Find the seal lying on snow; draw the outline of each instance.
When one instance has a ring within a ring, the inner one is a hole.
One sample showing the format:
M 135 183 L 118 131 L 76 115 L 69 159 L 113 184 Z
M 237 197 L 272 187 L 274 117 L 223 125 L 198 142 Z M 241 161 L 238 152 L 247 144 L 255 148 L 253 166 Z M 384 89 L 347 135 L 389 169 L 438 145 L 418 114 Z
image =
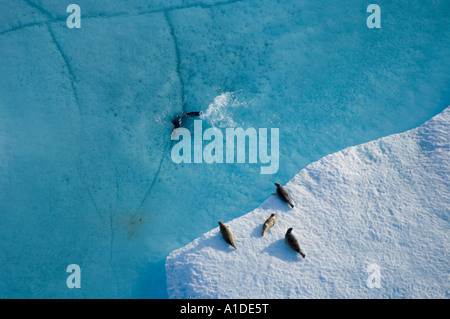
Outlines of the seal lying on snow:
M 286 233 L 285 236 L 285 241 L 288 246 L 292 249 L 298 253 L 304 258 L 305 258 L 305 255 L 302 251 L 298 242 L 294 235 L 292 233 L 292 229 L 294 228 L 289 228 Z
M 276 220 L 275 219 L 276 214 L 274 212 L 265 222 L 263 225 L 263 229 L 261 235 L 264 236 L 265 232 L 270 228 L 275 225 Z
M 276 192 L 277 195 L 284 201 L 288 203 L 291 208 L 294 208 L 294 205 L 293 205 L 289 195 L 285 189 L 278 183 L 275 183 L 276 187 L 277 187 Z
M 218 222 L 220 229 L 220 233 L 221 231 L 222 236 L 227 243 L 237 249 L 234 243 L 232 234 L 228 227 L 220 221 Z

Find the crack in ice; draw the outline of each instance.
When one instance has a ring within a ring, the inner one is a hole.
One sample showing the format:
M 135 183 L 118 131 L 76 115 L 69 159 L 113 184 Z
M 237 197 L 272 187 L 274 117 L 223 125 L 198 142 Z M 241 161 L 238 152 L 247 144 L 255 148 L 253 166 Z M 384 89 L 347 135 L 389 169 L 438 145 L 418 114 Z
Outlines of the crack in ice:
M 82 114 L 80 105 L 79 100 L 78 92 L 75 85 L 75 80 L 76 82 L 75 76 L 68 59 L 66 55 L 64 53 L 58 41 L 57 41 L 54 33 L 50 26 L 51 25 L 47 25 L 48 30 L 55 45 L 64 62 L 66 68 L 69 74 L 69 78 L 74 96 L 76 104 L 77 105 L 80 118 L 82 121 Z
M 166 151 L 170 150 L 173 141 L 171 139 L 171 143 L 168 143 L 169 147 L 168 148 L 163 150 L 159 164 L 158 168 L 152 181 L 152 182 L 149 187 L 137 210 L 141 209 L 144 205 L 152 190 L 161 170 L 162 164 L 163 163 Z
M 180 95 L 182 106 L 182 110 L 184 114 L 186 111 L 186 102 L 185 95 L 184 82 L 183 78 L 181 74 L 181 56 L 178 44 L 177 37 L 176 37 L 173 24 L 170 19 L 169 15 L 169 11 L 165 11 L 164 16 L 168 25 L 170 33 L 172 37 L 174 43 L 174 47 L 176 62 L 176 72 L 178 76 L 180 83 Z
M 201 2 L 183 6 L 175 6 L 164 8 L 154 9 L 142 11 L 126 12 L 121 12 L 114 14 L 102 14 L 102 13 L 94 15 L 82 15 L 82 19 L 92 19 L 103 18 L 105 19 L 117 17 L 137 16 L 149 14 L 163 13 L 178 10 L 188 9 L 190 8 L 199 7 L 205 9 L 209 9 L 214 7 L 223 6 L 240 2 L 244 2 L 244 0 L 232 0 L 228 1 L 222 1 L 210 4 L 205 4 Z M 31 7 L 36 9 L 42 13 L 46 16 L 48 20 L 46 21 L 22 24 L 16 27 L 12 27 L 11 29 L 0 31 L 0 35 L 2 35 L 17 31 L 25 28 L 39 26 L 47 25 L 48 23 L 61 22 L 65 22 L 67 18 L 56 18 L 51 15 L 51 13 L 40 6 L 29 0 L 22 0 L 26 3 Z
M 38 5 L 30 0 L 23 0 L 27 5 L 37 10 L 49 18 L 50 20 L 54 18 L 53 17 L 50 12 Z
M 166 8 L 162 8 L 135 12 L 124 12 L 110 15 L 100 14 L 90 16 L 86 15 L 82 16 L 83 19 L 110 18 L 118 17 L 135 16 L 150 14 L 163 13 L 169 29 L 170 34 L 173 40 L 176 60 L 176 72 L 180 82 L 180 99 L 182 112 L 186 112 L 185 84 L 181 74 L 181 55 L 178 44 L 177 38 L 175 34 L 174 26 L 169 16 L 170 11 L 180 10 L 198 7 L 203 9 L 207 9 L 242 2 L 243 0 L 227 0 L 209 4 L 198 2 L 183 6 L 174 6 Z M 47 21 L 25 24 L 6 30 L 0 32 L 0 36 L 6 34 L 26 28 L 40 26 L 46 26 L 57 49 L 63 60 L 68 73 L 69 78 L 74 97 L 77 105 L 80 118 L 82 121 L 82 114 L 79 99 L 78 92 L 75 84 L 76 78 L 68 58 L 64 53 L 49 23 L 64 22 L 65 18 L 54 18 L 51 13 L 42 7 L 30 0 L 22 0 L 29 6 L 37 10 L 47 17 Z M 162 153 L 158 168 L 152 181 L 138 209 L 142 208 L 150 194 L 160 173 L 166 152 L 167 152 L 174 141 L 171 141 Z M 102 217 L 89 188 L 87 186 L 87 192 L 89 197 L 93 203 L 96 211 L 100 218 Z M 117 192 L 118 190 L 118 184 L 116 183 Z

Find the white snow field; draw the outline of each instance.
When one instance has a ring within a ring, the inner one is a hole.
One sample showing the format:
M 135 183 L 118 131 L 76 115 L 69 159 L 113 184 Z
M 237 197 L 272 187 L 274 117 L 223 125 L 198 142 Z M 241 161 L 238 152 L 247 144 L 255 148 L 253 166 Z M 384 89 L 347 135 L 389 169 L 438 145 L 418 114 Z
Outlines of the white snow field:
M 450 289 L 449 245 L 450 173 L 450 106 L 441 113 L 418 128 L 345 149 L 316 161 L 302 170 L 285 186 L 296 206 L 292 210 L 276 196 L 270 197 L 258 208 L 243 216 L 226 222 L 233 234 L 237 249 L 227 246 L 216 227 L 184 247 L 172 252 L 166 260 L 168 291 L 170 298 L 449 298 Z M 304 260 L 284 243 L 284 234 L 291 226 L 306 256 Z M 276 213 L 277 223 L 261 238 L 262 224 L 272 213 Z M 377 267 L 379 271 L 379 282 L 375 279 Z

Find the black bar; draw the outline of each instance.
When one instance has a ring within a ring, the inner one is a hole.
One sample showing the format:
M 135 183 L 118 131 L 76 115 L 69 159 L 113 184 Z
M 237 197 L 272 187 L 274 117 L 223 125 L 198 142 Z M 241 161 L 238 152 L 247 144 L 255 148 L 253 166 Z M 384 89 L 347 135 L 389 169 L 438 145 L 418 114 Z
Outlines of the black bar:
M 62 309 L 62 314 L 79 315 L 83 317 L 97 313 L 103 317 L 108 314 L 115 315 L 126 313 L 128 318 L 137 316 L 150 319 L 163 318 L 171 319 L 212 318 L 254 318 L 295 319 L 327 316 L 355 316 L 359 318 L 370 316 L 382 316 L 393 315 L 392 311 L 398 311 L 403 316 L 407 314 L 415 314 L 432 309 L 433 313 L 437 314 L 438 309 L 448 305 L 448 300 L 421 300 L 402 299 L 388 300 L 346 299 L 342 300 L 334 299 L 293 300 L 279 299 L 258 299 L 254 300 L 246 299 L 180 299 L 172 300 L 164 299 L 138 300 L 132 299 L 110 300 L 89 299 L 85 300 L 36 299 L 26 300 L 1 300 L 2 308 L 5 312 L 9 306 L 16 315 L 23 311 L 27 312 L 31 309 L 33 313 L 44 313 L 49 314 Z

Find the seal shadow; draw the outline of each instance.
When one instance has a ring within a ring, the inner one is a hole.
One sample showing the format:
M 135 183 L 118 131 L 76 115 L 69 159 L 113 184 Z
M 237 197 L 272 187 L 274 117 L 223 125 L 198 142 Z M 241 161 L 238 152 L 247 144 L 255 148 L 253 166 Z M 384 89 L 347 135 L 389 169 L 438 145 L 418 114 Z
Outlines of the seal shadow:
M 256 226 L 251 233 L 251 237 L 258 238 L 264 237 L 261 235 L 263 228 L 263 224 Z M 267 231 L 266 232 L 265 237 L 270 231 L 270 229 Z
M 277 211 L 286 212 L 293 210 L 293 208 L 292 208 L 277 195 L 272 194 L 272 196 L 262 204 L 259 208 L 263 210 Z
M 301 256 L 287 246 L 285 242 L 284 238 L 283 238 L 274 242 L 269 245 L 264 249 L 261 251 L 268 254 L 273 257 L 275 257 L 281 260 L 291 262 L 297 262 L 301 260 Z
M 270 236 L 271 236 L 272 229 L 277 226 L 276 224 L 267 230 L 266 231 L 264 235 L 265 236 L 262 236 L 263 226 L 264 222 L 260 225 L 256 226 L 251 233 L 251 237 L 256 238 L 264 238 Z
M 224 252 L 229 253 L 230 253 L 236 250 L 235 248 L 230 245 L 226 242 L 225 241 L 222 237 L 222 236 L 219 231 L 217 238 L 219 239 L 217 244 L 215 248 Z M 238 247 L 236 243 L 235 242 L 237 248 Z
M 230 253 L 237 249 L 235 249 L 224 240 L 220 232 L 221 231 L 217 231 L 217 234 L 213 236 L 207 238 L 201 239 L 196 247 L 197 250 L 202 248 L 209 247 L 222 251 L 226 253 Z M 236 245 L 239 249 L 238 243 Z

